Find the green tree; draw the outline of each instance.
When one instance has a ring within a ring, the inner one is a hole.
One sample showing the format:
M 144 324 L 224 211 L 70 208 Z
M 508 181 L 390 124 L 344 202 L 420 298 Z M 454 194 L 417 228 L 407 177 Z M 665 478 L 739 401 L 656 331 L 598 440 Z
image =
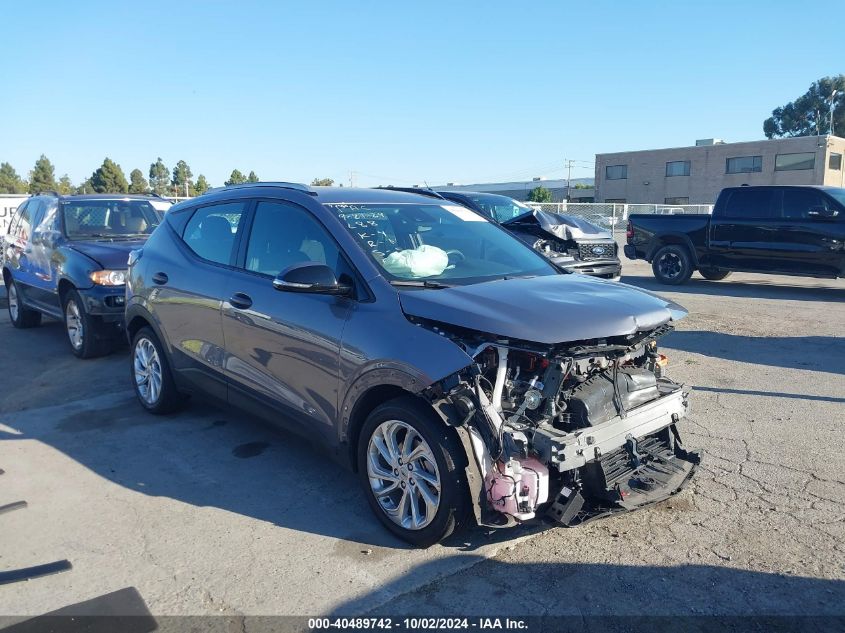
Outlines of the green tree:
M 89 178 L 82 182 L 76 189 L 76 194 L 89 194 L 94 192 L 94 190 L 90 176 Z
M 203 174 L 200 174 L 197 179 L 194 189 L 196 195 L 203 195 L 209 190 L 210 186 L 206 178 Z
M 128 193 L 128 184 L 121 167 L 109 158 L 105 158 L 103 164 L 92 175 L 90 180 L 93 190 L 98 193 Z
M 136 168 L 131 171 L 130 176 L 130 181 L 128 189 L 128 192 L 132 194 L 143 194 L 149 192 L 149 185 L 146 179 L 145 179 L 141 170 Z
M 149 184 L 153 191 L 160 195 L 167 194 L 170 186 L 170 172 L 159 156 L 157 162 L 150 164 L 149 177 Z
M 543 203 L 548 202 L 552 202 L 552 196 L 551 191 L 541 185 L 530 191 L 527 200 L 532 202 Z
M 177 195 L 185 195 L 187 184 L 188 194 L 193 189 L 193 183 L 192 181 L 193 175 L 189 166 L 184 160 L 179 160 L 173 170 L 171 184 L 177 189 Z
M 10 163 L 5 162 L 0 165 L 0 193 L 22 194 L 27 192 L 28 188 L 27 183 L 22 180 Z
M 70 195 L 74 190 L 71 180 L 68 174 L 64 174 L 59 180 L 57 188 L 58 193 L 65 195 Z
M 312 186 L 331 186 L 334 184 L 334 180 L 330 178 L 314 178 L 311 183 Z
M 55 171 L 54 167 L 48 158 L 43 153 L 35 164 L 33 169 L 30 173 L 29 192 L 34 193 L 42 191 L 47 191 L 56 190 L 58 186 L 55 177 Z
M 834 132 L 840 136 L 845 135 L 845 75 L 841 74 L 836 76 L 822 78 L 812 84 L 806 93 L 794 101 L 773 110 L 772 115 L 763 122 L 764 135 L 768 138 L 820 135 L 830 133 L 830 115 L 831 95 L 835 89 L 837 93 L 834 102 Z
M 238 184 L 242 184 L 246 182 L 246 178 L 238 169 L 234 169 L 231 174 L 229 179 L 225 181 L 224 185 L 228 186 Z
M 255 183 L 260 182 L 260 178 L 256 175 L 254 171 L 250 171 L 250 172 L 246 180 L 246 182 L 251 183 Z

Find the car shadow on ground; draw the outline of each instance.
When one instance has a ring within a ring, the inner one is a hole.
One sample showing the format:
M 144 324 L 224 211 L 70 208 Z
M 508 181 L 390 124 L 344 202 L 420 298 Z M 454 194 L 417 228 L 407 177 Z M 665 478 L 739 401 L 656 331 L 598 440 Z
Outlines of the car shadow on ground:
M 386 596 L 397 595 L 393 585 L 401 586 L 402 577 L 379 589 L 377 594 L 365 595 L 339 605 L 332 611 L 332 615 L 413 616 L 547 616 L 555 619 L 537 623 L 529 630 L 586 630 L 635 631 L 816 630 L 844 630 L 845 620 L 845 581 L 750 571 L 725 566 L 695 565 L 669 566 L 543 562 L 518 564 L 499 561 L 479 561 L 478 565 L 442 581 L 436 581 L 416 591 L 384 602 Z M 428 578 L 424 568 L 430 563 L 422 563 L 407 573 Z M 770 626 L 761 626 L 766 616 L 771 617 Z
M 841 374 L 845 374 L 845 338 L 826 336 L 806 336 L 784 337 L 770 336 L 760 337 L 740 335 L 713 331 L 691 330 L 677 330 L 666 335 L 661 342 L 664 347 L 727 360 L 755 364 Z
M 845 283 L 841 280 L 823 280 L 827 283 L 836 285 L 836 287 L 812 287 L 805 285 L 782 283 L 773 283 L 767 276 L 763 275 L 753 281 L 734 281 L 729 277 L 723 281 L 709 281 L 695 275 L 687 282 L 677 286 L 661 284 L 654 277 L 641 275 L 627 275 L 623 274 L 621 282 L 639 287 L 657 293 L 673 293 L 745 298 L 754 298 L 788 300 L 829 302 L 834 301 L 845 301 Z
M 367 548 L 410 549 L 409 545 L 391 535 L 378 521 L 366 501 L 357 475 L 338 463 L 321 447 L 310 443 L 299 436 L 227 408 L 218 408 L 193 399 L 181 412 L 165 416 L 153 416 L 142 409 L 131 392 L 124 391 L 63 406 L 0 415 L 0 441 L 37 440 L 51 446 L 102 477 L 135 492 L 158 497 L 165 497 L 198 507 L 214 507 L 298 531 L 341 539 L 346 554 L 359 555 Z M 450 538 L 442 545 L 455 551 L 471 552 L 489 544 L 507 541 L 543 528 L 539 526 L 502 530 L 470 529 Z

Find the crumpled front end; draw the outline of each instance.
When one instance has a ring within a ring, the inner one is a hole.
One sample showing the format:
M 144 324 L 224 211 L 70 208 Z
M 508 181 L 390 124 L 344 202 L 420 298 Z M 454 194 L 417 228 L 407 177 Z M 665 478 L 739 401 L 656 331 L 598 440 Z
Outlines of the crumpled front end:
M 658 352 L 656 339 L 672 328 L 668 323 L 628 335 L 549 345 L 502 339 L 410 316 L 411 320 L 452 339 L 474 359 L 475 363 L 433 385 L 424 393 L 444 419 L 456 428 L 470 459 L 467 475 L 479 524 L 502 527 L 544 516 L 566 526 L 574 526 L 607 514 L 631 510 L 665 499 L 682 489 L 692 476 L 700 459 L 698 454 L 685 450 L 677 427 L 688 411 L 687 395 L 682 386 L 665 376 L 666 357 Z

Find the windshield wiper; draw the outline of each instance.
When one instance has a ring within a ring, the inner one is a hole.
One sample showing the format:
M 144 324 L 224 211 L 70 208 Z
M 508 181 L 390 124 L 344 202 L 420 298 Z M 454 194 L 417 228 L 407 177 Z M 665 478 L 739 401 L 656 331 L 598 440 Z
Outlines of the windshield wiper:
M 452 286 L 431 280 L 391 280 L 390 284 L 394 286 L 403 287 L 416 287 L 434 289 L 440 289 L 451 288 Z

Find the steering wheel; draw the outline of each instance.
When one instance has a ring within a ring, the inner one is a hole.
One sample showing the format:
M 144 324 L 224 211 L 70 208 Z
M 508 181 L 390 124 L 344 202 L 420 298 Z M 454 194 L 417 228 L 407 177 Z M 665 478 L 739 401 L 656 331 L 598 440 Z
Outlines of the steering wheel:
M 446 251 L 448 258 L 449 264 L 454 264 L 462 262 L 466 260 L 465 255 L 460 251 L 455 249 L 451 249 Z

